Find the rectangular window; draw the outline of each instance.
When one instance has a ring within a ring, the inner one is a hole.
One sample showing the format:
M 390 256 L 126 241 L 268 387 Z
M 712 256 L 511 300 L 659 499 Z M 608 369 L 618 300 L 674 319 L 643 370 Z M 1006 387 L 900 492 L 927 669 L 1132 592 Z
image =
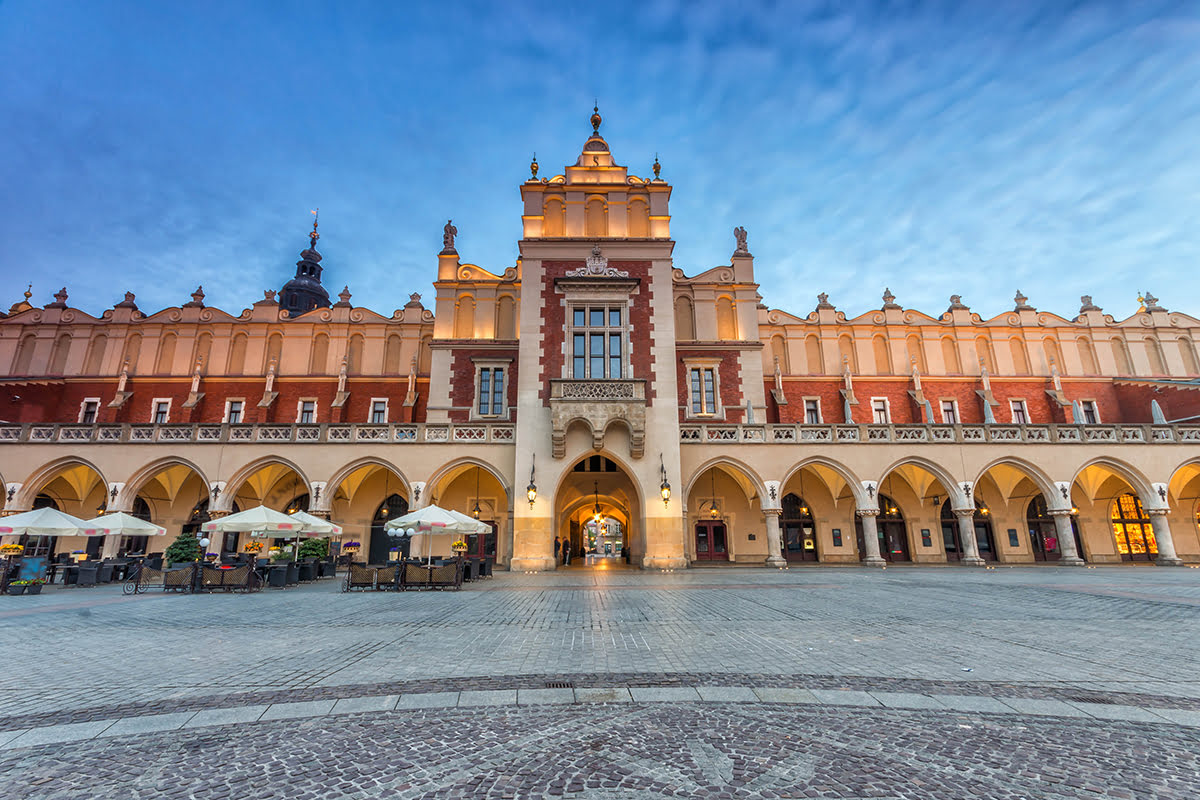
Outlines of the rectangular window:
M 691 368 L 690 373 L 691 395 L 691 415 L 696 416 L 704 416 L 716 414 L 715 370 L 711 368 Z
M 169 423 L 170 399 L 155 399 L 153 402 L 153 413 L 152 422 L 155 424 L 165 424 Z
M 1029 422 L 1025 400 L 1010 400 L 1010 406 L 1013 424 L 1028 424 Z
M 944 424 L 957 424 L 959 420 L 958 421 L 956 402 L 951 400 L 942 400 L 941 405 L 942 420 Z
M 872 398 L 872 410 L 874 423 L 879 424 L 889 424 L 890 418 L 888 400 L 885 398 Z
M 298 406 L 298 415 L 297 422 L 301 424 L 312 424 L 316 422 L 316 400 L 300 400 Z
M 1081 403 L 1083 414 L 1083 422 L 1086 424 L 1099 424 L 1099 416 L 1096 402 L 1091 400 L 1083 400 Z
M 805 422 L 808 424 L 821 424 L 821 418 L 820 403 L 819 399 L 811 398 L 804 399 L 805 413 Z
M 498 416 L 504 414 L 506 409 L 505 398 L 505 369 L 500 367 L 484 367 L 479 369 L 478 398 L 478 415 L 483 416 Z
M 625 328 L 623 322 L 625 314 L 623 306 L 599 305 L 584 306 L 572 309 L 571 352 L 571 377 L 578 379 L 621 379 L 624 374 L 624 350 Z
M 99 405 L 99 398 L 88 398 L 82 401 L 79 418 L 79 422 L 83 424 L 94 424 L 97 420 Z
M 386 424 L 388 421 L 388 403 L 386 399 L 372 399 L 370 422 L 374 424 Z
M 239 400 L 229 400 L 227 403 L 226 417 L 225 421 L 230 424 L 240 424 L 243 420 L 244 401 Z

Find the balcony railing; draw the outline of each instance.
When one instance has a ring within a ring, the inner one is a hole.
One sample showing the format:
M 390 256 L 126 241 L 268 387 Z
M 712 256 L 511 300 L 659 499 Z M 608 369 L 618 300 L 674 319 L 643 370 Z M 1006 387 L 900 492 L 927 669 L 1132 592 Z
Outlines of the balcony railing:
M 1095 444 L 1200 443 L 1200 425 L 1157 425 L 1135 424 L 1111 425 L 929 425 L 922 424 L 886 425 L 729 424 L 684 425 L 680 429 L 680 442 L 686 444 L 697 444 L 727 442 L 780 444 L 935 443 L 1057 443 Z
M 0 443 L 185 443 L 355 443 L 360 442 L 437 444 L 486 443 L 509 444 L 515 442 L 515 426 L 511 424 L 437 424 L 433 423 L 357 424 L 158 424 L 54 424 L 27 423 L 16 425 L 0 425 Z

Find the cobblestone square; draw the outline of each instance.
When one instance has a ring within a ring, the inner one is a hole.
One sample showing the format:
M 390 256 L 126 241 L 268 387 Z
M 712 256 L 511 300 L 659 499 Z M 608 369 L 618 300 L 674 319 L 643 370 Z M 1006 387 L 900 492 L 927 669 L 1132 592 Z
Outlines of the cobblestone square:
M 40 597 L 6 598 L 0 609 L 0 639 L 10 664 L 0 677 L 0 787 L 6 797 L 228 797 L 270 792 L 287 797 L 550 797 L 1193 798 L 1200 793 L 1200 579 L 1194 570 L 1020 568 L 988 570 L 913 567 L 888 569 L 701 569 L 668 573 L 588 569 L 529 575 L 504 572 L 455 592 L 342 594 L 332 580 L 247 596 L 121 596 L 119 587 L 49 589 Z

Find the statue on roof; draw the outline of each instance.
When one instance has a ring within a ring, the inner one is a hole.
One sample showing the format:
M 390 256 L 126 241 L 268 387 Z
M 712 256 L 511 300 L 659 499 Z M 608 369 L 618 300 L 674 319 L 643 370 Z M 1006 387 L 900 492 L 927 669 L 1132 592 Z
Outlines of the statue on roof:
M 448 220 L 444 227 L 443 240 L 443 247 L 442 254 L 457 254 L 455 247 L 455 238 L 458 233 L 457 228 L 453 225 L 452 220 Z
M 739 226 L 734 229 L 734 233 L 736 241 L 736 246 L 735 255 L 748 255 L 747 238 L 748 234 L 745 227 Z

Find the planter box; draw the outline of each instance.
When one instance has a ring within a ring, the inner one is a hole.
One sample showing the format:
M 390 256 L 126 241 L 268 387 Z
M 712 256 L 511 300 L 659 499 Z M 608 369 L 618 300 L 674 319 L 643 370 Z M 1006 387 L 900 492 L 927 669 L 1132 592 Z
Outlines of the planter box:
M 12 595 L 20 595 L 25 593 L 27 587 L 25 585 L 13 586 L 11 585 L 7 587 L 7 594 Z
M 32 595 L 36 595 L 42 593 L 43 584 L 31 584 L 26 587 L 26 593 Z

